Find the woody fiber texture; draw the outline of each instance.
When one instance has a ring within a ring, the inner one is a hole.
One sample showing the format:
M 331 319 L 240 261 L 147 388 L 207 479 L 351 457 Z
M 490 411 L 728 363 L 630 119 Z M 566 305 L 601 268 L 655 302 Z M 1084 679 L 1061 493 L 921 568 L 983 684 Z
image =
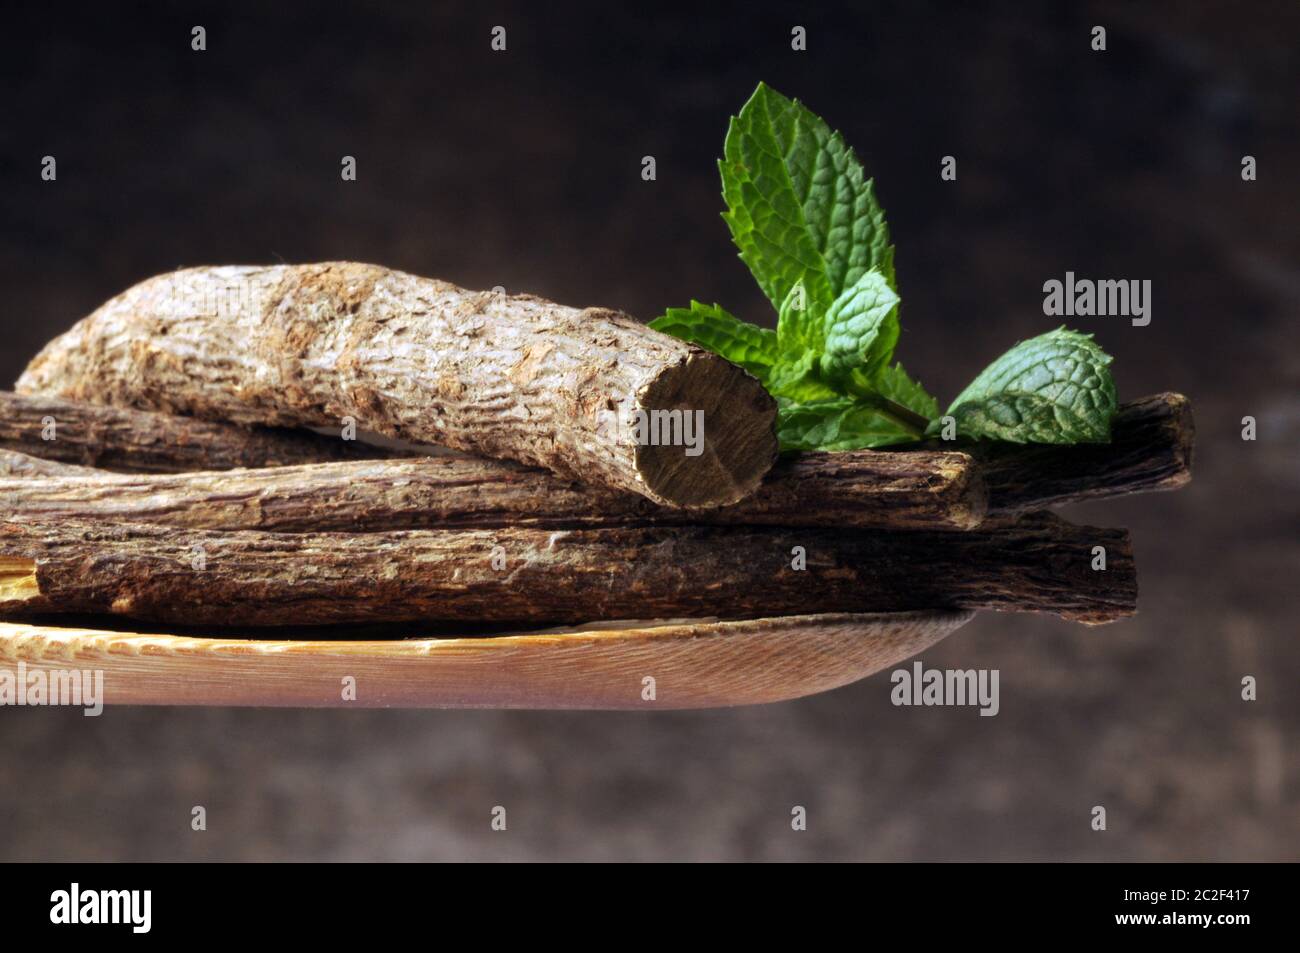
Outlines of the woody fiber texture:
M 164 623 L 224 625 L 301 625 L 406 621 L 506 622 L 532 625 L 640 618 L 718 617 L 735 619 L 820 612 L 861 612 L 935 608 L 973 608 L 1050 612 L 1085 623 L 1104 623 L 1135 612 L 1138 585 L 1127 532 L 1075 526 L 1045 514 L 1033 515 L 967 532 L 921 531 L 899 533 L 699 526 L 556 530 L 514 528 L 306 534 L 181 529 L 165 526 L 60 519 L 47 522 L 0 520 L 0 617 L 19 618 L 34 614 L 105 613 Z M 1106 571 L 1093 570 L 1095 545 L 1107 550 Z
M 759 525 L 879 528 L 971 528 L 985 516 L 985 490 L 967 454 L 945 452 L 821 454 L 781 461 L 755 493 L 733 506 L 693 510 L 657 506 L 640 495 L 567 481 L 546 472 L 505 461 L 443 456 L 396 460 L 356 461 L 179 474 L 118 475 L 0 451 L 0 510 L 19 520 L 98 519 L 214 529 L 259 529 L 283 532 L 362 531 L 427 528 L 518 526 L 565 528 L 695 522 Z
M 267 427 L 250 427 L 164 414 L 0 391 L 0 449 L 52 461 L 113 471 L 161 473 L 286 465 L 337 460 L 393 457 L 394 451 L 335 436 L 323 436 L 307 430 Z M 8 476 L 36 475 L 33 463 L 23 468 L 13 456 L 5 468 Z M 53 475 L 57 468 L 40 467 L 40 475 Z

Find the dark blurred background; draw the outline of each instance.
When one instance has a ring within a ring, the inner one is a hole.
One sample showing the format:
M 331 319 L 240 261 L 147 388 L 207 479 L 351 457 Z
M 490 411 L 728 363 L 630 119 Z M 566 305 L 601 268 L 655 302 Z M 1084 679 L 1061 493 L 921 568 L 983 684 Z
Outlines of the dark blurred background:
M 898 355 L 944 402 L 1010 343 L 1059 324 L 1042 313 L 1042 282 L 1065 275 L 1152 280 L 1153 322 L 1139 329 L 1120 318 L 1074 319 L 1112 352 L 1122 400 L 1166 389 L 1190 394 L 1200 428 L 1195 482 L 1184 492 L 1076 507 L 1073 518 L 1133 528 L 1143 593 L 1137 618 L 1095 630 L 1040 617 L 985 614 L 922 657 L 927 666 L 1000 669 L 1001 713 L 891 706 L 887 673 L 820 697 L 762 708 L 674 714 L 110 709 L 97 720 L 73 710 L 0 709 L 0 859 L 449 859 L 1300 860 L 1300 649 L 1296 625 L 1300 468 L 1300 4 L 1208 3 L 690 5 L 410 4 L 115 5 L 93 12 L 46 3 L 4 13 L 0 139 L 0 376 L 7 387 L 43 342 L 136 280 L 183 265 L 343 259 L 371 261 L 480 288 L 500 285 L 574 304 L 616 306 L 646 319 L 697 296 L 769 325 L 774 316 L 728 241 L 715 165 L 728 121 L 760 79 L 804 101 L 846 135 L 875 179 L 893 230 L 905 319 Z M 499 803 L 511 812 L 508 833 L 489 831 L 489 810 Z M 808 831 L 790 831 L 793 804 L 809 808 Z M 1110 830 L 1092 832 L 1089 810 L 1105 804 Z M 1259 419 L 1258 442 L 1239 439 L 1244 414 Z M 1259 701 L 1239 699 L 1245 674 L 1259 678 Z M 958 181 L 940 181 L 941 156 L 957 157 Z M 194 804 L 208 808 L 208 831 L 189 830 Z M 507 27 L 507 53 L 490 51 L 492 26 Z M 340 180 L 341 156 L 357 157 L 358 181 Z M 1259 181 L 1241 181 L 1242 156 L 1256 156 Z M 1107 51 L 1090 50 L 1091 26 L 1107 27 Z M 43 155 L 57 157 L 57 182 L 40 180 Z M 807 52 L 790 50 L 792 26 L 807 28 Z M 192 26 L 207 28 L 207 52 L 191 51 Z M 657 181 L 640 179 L 643 155 L 657 157 Z

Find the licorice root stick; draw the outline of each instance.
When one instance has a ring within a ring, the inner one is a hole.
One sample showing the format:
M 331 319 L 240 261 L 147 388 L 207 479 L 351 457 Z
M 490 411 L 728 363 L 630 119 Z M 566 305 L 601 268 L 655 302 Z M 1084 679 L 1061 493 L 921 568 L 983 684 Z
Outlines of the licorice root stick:
M 1042 513 L 1019 520 L 962 533 L 923 531 L 895 533 L 695 526 L 578 530 L 499 529 L 307 534 L 209 531 L 73 520 L 38 522 L 0 521 L 0 618 L 22 618 L 37 614 L 108 613 L 147 621 L 216 625 L 297 625 L 422 620 L 540 624 L 675 617 L 745 618 L 805 613 L 886 611 L 949 607 L 1049 612 L 1087 623 L 1109 622 L 1135 611 L 1138 582 L 1126 531 L 1076 526 Z M 1097 570 L 1098 546 L 1104 550 L 1105 569 Z
M 168 414 L 96 405 L 91 403 L 0 391 L 0 449 L 56 462 L 111 471 L 161 473 L 285 465 L 341 460 L 392 457 L 394 451 L 343 438 L 340 433 L 329 437 L 307 430 L 270 427 L 251 427 Z M 54 475 L 54 468 L 40 467 L 40 475 Z
M 570 482 L 544 471 L 507 462 L 443 456 L 160 475 L 126 475 L 74 468 L 62 479 L 0 479 L 0 510 L 19 520 L 98 519 L 212 529 L 257 529 L 284 532 L 355 531 L 502 526 L 564 528 L 686 523 L 883 528 L 972 528 L 984 518 L 986 493 L 969 456 L 960 453 L 920 452 L 913 454 L 814 455 L 781 461 L 755 493 L 733 506 L 701 510 L 659 507 L 639 495 Z M 30 475 L 55 476 L 42 461 L 31 461 Z M 15 478 L 27 475 L 14 463 Z
M 323 264 L 192 268 L 151 278 L 116 297 L 51 343 L 32 361 L 16 387 L 21 392 L 248 424 L 335 426 L 349 417 L 361 430 L 541 466 L 570 478 L 638 493 L 662 505 L 694 507 L 734 503 L 752 492 L 776 458 L 775 404 L 757 380 L 735 365 L 609 309 L 565 307 L 533 296 L 468 291 L 455 285 L 366 264 L 339 262 Z

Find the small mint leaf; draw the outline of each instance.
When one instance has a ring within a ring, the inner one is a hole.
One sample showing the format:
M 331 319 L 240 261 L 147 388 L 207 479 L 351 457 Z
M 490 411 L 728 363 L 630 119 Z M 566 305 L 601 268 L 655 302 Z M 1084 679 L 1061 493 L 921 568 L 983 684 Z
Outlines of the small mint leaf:
M 765 386 L 773 396 L 797 402 L 807 402 L 834 399 L 842 395 L 821 381 L 819 374 L 819 355 L 805 350 L 797 356 L 788 352 L 783 352 L 779 361 L 772 368 Z
M 821 325 L 824 311 L 820 306 L 812 303 L 804 281 L 800 279 L 792 287 L 778 308 L 777 338 L 779 347 L 783 353 L 799 355 L 806 352 L 820 352 L 822 345 L 822 332 Z
M 1020 343 L 993 362 L 955 399 L 947 412 L 956 419 L 958 432 L 967 436 L 1012 442 L 1060 444 L 1109 442 L 1111 420 L 1117 408 L 1116 390 L 1109 368 L 1112 359 L 1087 335 L 1061 328 Z
M 845 290 L 834 302 L 823 319 L 825 344 L 820 363 L 824 378 L 832 384 L 842 382 L 855 371 L 865 380 L 871 380 L 888 365 L 899 337 L 898 298 L 879 271 L 873 269 L 863 274 L 853 286 Z

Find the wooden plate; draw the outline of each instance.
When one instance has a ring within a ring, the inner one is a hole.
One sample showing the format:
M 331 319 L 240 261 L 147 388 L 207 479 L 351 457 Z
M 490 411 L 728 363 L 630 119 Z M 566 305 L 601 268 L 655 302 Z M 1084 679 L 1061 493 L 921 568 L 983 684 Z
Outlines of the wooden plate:
M 964 624 L 973 613 L 947 610 L 868 614 L 826 614 L 739 621 L 686 621 L 630 623 L 473 638 L 417 638 L 377 641 L 312 640 L 274 641 L 135 633 L 0 623 L 0 668 L 102 670 L 105 703 L 231 706 L 596 709 L 687 709 L 753 704 L 792 699 L 846 685 L 917 654 Z M 344 700 L 344 685 L 355 678 L 355 700 Z M 646 699 L 648 678 L 653 678 L 654 700 Z

